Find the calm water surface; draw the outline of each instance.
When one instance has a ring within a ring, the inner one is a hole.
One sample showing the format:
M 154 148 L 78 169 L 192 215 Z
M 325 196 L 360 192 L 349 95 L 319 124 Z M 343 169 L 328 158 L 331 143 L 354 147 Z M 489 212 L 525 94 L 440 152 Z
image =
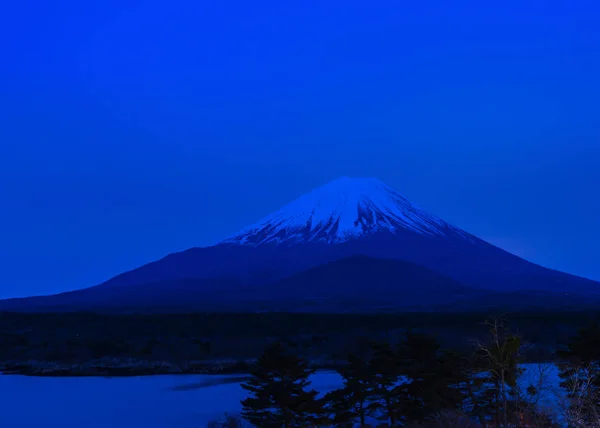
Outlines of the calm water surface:
M 0 428 L 204 428 L 210 420 L 218 418 L 226 412 L 236 413 L 241 410 L 240 400 L 245 399 L 245 393 L 240 386 L 241 379 L 237 376 L 214 376 L 198 375 L 156 376 L 109 378 L 88 377 L 72 378 L 9 376 L 0 376 Z M 314 388 L 322 392 L 337 388 L 342 383 L 337 373 L 323 372 L 315 375 L 312 380 Z
M 0 428 L 204 428 L 210 420 L 218 418 L 226 412 L 237 413 L 241 410 L 240 400 L 245 399 L 245 393 L 239 385 L 244 380 L 237 376 L 180 375 L 176 376 L 161 375 L 129 378 L 99 378 L 95 377 L 67 378 L 54 378 L 15 376 L 0 376 Z M 339 387 L 341 383 L 340 377 L 334 372 L 319 372 L 312 377 L 312 387 L 323 393 Z M 528 367 L 523 380 L 525 388 L 531 378 L 535 381 L 535 368 Z M 554 388 L 559 384 L 555 368 L 549 374 L 549 389 Z M 543 401 L 549 406 L 557 399 L 550 390 Z

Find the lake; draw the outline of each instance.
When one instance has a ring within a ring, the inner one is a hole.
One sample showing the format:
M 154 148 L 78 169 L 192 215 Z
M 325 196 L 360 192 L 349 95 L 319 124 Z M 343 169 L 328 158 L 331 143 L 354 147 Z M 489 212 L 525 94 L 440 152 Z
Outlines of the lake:
M 191 375 L 170 375 L 110 378 L 92 377 L 32 377 L 9 375 L 0 377 L 0 427 L 17 428 L 204 428 L 209 420 L 218 418 L 226 412 L 237 413 L 241 408 L 240 402 L 246 395 L 240 386 L 241 376 Z M 319 372 L 312 377 L 312 387 L 324 393 L 340 386 L 341 380 L 338 374 L 333 372 Z M 551 405 L 556 399 L 553 391 L 558 384 L 556 369 L 552 367 L 548 374 L 549 391 L 545 394 L 544 403 Z M 523 365 L 528 369 L 522 380 L 525 387 L 537 378 L 537 366 Z

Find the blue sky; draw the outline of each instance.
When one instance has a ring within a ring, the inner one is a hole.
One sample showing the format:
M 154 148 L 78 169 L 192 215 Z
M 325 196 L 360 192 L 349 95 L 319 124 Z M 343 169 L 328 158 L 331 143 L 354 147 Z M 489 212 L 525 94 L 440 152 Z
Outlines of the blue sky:
M 48 293 L 94 285 L 116 274 L 175 251 L 216 242 L 316 186 L 342 175 L 378 177 L 429 211 L 493 243 L 543 265 L 600 280 L 600 119 L 600 6 L 593 2 L 508 1 L 495 4 L 477 1 L 374 2 L 220 2 L 104 0 L 86 2 L 58 0 L 12 2 L 0 16 L 0 263 L 0 297 Z

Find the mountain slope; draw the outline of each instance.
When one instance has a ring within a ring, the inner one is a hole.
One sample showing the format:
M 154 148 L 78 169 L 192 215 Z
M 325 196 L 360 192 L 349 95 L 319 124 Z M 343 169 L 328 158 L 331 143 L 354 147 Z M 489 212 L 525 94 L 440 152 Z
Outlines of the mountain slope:
M 246 312 L 269 311 L 282 312 L 363 313 L 409 311 L 430 311 L 507 310 L 588 308 L 598 303 L 598 299 L 583 299 L 575 295 L 566 296 L 562 293 L 542 292 L 529 293 L 517 291 L 501 292 L 471 288 L 421 266 L 400 260 L 380 259 L 363 256 L 353 256 L 315 267 L 274 282 L 249 285 L 239 281 L 193 278 L 154 282 L 130 286 L 103 288 L 94 287 L 55 295 L 0 301 L 0 311 L 55 312 L 90 311 L 116 313 L 175 313 L 200 311 L 219 312 Z
M 243 290 L 244 286 L 238 281 L 233 280 L 203 279 L 192 278 L 186 279 L 154 282 L 130 286 L 102 288 L 94 287 L 47 296 L 8 299 L 0 301 L 0 311 L 31 312 L 62 312 L 85 311 L 112 312 L 122 313 L 133 312 L 160 312 L 205 311 L 216 310 L 215 301 L 223 300 L 223 290 Z
M 192 279 L 181 279 L 121 287 L 101 288 L 96 287 L 50 296 L 0 301 L 0 308 L 4 310 L 61 311 L 79 310 L 122 311 L 136 311 L 150 308 L 154 311 L 210 310 L 231 311 L 247 309 L 258 310 L 319 310 L 345 312 L 355 307 L 357 301 L 362 302 L 356 310 L 404 307 L 425 309 L 435 303 L 449 303 L 461 296 L 472 295 L 472 290 L 459 284 L 455 281 L 420 266 L 398 260 L 383 260 L 360 256 L 354 256 L 318 266 L 272 283 L 250 286 L 234 280 Z M 368 301 L 368 305 L 361 304 Z
M 491 310 L 566 309 L 590 307 L 598 304 L 599 298 L 582 298 L 576 295 L 547 291 L 537 291 L 531 292 L 526 290 L 492 291 L 465 286 L 450 278 L 418 265 L 400 260 L 380 259 L 363 256 L 353 256 L 316 267 L 289 277 L 267 286 L 249 288 L 255 299 L 260 299 L 266 308 L 279 307 L 286 301 L 288 310 L 318 311 L 322 312 L 407 311 L 450 311 L 491 309 Z

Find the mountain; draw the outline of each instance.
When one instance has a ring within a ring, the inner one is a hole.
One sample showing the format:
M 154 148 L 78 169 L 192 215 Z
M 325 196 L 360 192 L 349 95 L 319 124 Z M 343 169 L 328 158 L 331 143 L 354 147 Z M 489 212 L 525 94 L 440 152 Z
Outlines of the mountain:
M 284 301 L 287 310 L 295 310 L 333 312 L 359 312 L 365 309 L 383 311 L 422 309 L 426 300 L 428 308 L 443 304 L 453 304 L 464 300 L 475 294 L 480 294 L 477 290 L 464 286 L 456 281 L 421 266 L 401 260 L 379 259 L 363 256 L 352 256 L 312 268 L 273 283 L 252 288 L 252 295 L 246 296 L 246 301 L 258 300 L 267 309 L 280 306 Z
M 591 302 L 600 294 L 600 283 L 538 266 L 498 248 L 454 226 L 416 206 L 381 181 L 370 178 L 340 178 L 314 190 L 214 246 L 185 250 L 119 275 L 104 283 L 84 290 L 52 296 L 0 302 L 0 309 L 25 310 L 51 308 L 66 310 L 77 308 L 165 308 L 254 310 L 258 308 L 273 310 L 297 310 L 301 307 L 325 310 L 340 310 L 340 302 L 354 310 L 380 310 L 383 301 L 388 309 L 470 307 L 506 302 L 516 298 L 525 308 L 529 302 L 538 306 L 580 303 L 578 296 L 587 296 Z M 368 288 L 369 293 L 357 292 L 367 283 L 381 288 Z M 353 270 L 361 261 L 365 264 L 360 272 Z M 379 296 L 393 296 L 385 303 Z M 416 275 L 415 266 L 422 270 L 422 276 Z
M 249 283 L 258 283 L 277 280 L 318 265 L 354 255 L 403 260 L 424 266 L 467 285 L 500 291 L 515 290 L 549 290 L 571 292 L 596 292 L 600 287 L 596 282 L 544 268 L 524 260 L 492 245 L 424 211 L 378 180 L 342 178 L 333 181 L 303 196 L 248 228 L 214 246 L 190 249 L 164 258 L 113 278 L 100 286 L 109 287 L 192 278 L 237 278 Z

